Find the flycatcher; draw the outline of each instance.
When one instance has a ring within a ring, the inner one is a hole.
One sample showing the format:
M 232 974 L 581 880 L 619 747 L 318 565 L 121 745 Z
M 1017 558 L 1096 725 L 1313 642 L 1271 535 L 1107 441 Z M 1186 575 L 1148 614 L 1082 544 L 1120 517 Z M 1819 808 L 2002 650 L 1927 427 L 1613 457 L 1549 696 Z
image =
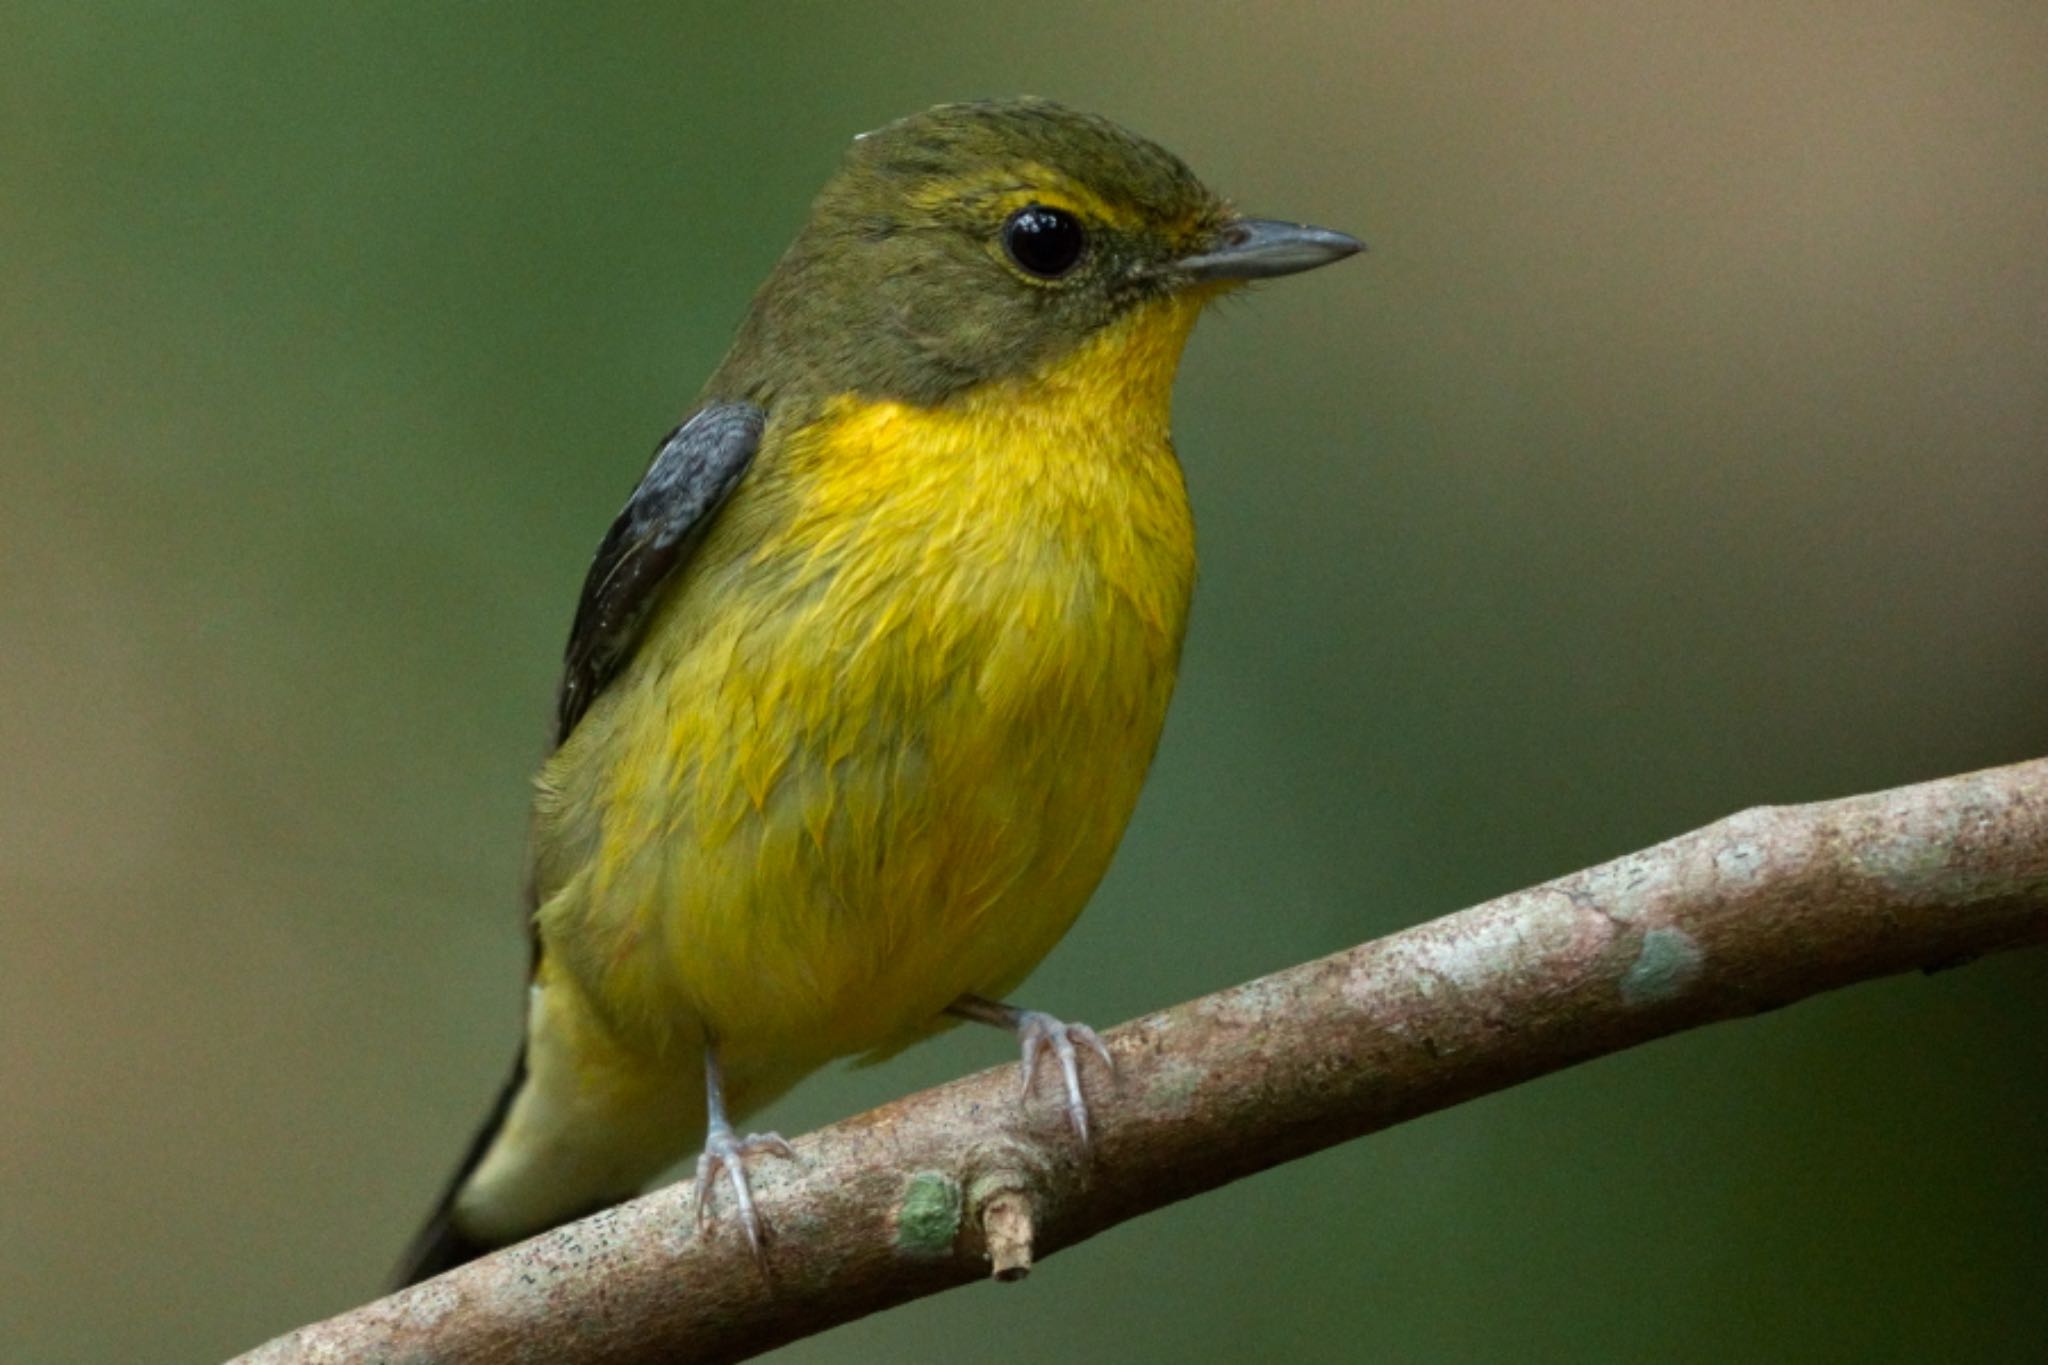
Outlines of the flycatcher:
M 1361 249 L 1341 232 L 1240 216 L 1172 154 L 1102 119 L 1035 99 L 939 106 L 855 139 L 686 419 L 667 438 L 595 553 L 567 645 L 553 749 L 537 779 L 532 846 L 532 971 L 523 1045 L 511 1079 L 401 1271 L 407 1284 L 631 1195 L 699 1143 L 697 1205 L 708 1208 L 723 1174 L 742 1230 L 760 1252 L 746 1158 L 790 1151 L 776 1135 L 738 1137 L 731 1123 L 836 1057 L 886 1055 L 966 1017 L 1014 1030 L 1026 1061 L 1056 1060 L 1075 1133 L 1087 1139 L 1081 1053 L 1108 1055 L 1092 1030 L 1002 1002 L 1070 926 L 1109 865 L 1152 759 L 1174 682 L 1196 565 L 1191 517 L 1169 430 L 1170 391 L 1184 343 L 1203 305 L 1246 281 L 1314 269 Z

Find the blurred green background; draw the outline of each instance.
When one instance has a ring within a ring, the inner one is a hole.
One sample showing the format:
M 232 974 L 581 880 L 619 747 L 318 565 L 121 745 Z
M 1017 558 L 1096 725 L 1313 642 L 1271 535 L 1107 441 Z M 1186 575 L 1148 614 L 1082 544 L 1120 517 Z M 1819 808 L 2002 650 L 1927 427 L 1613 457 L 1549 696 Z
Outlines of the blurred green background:
M 523 784 L 540 753 L 561 640 L 589 551 L 853 133 L 940 99 L 1032 91 L 1110 114 L 1173 147 L 1248 208 L 1357 231 L 1372 255 L 1223 310 L 1191 347 L 1176 414 L 1206 556 L 1183 684 L 1150 790 L 1110 880 L 1028 997 L 1104 1025 L 1654 841 L 1750 804 L 1835 796 L 2048 752 L 2048 7 L 2021 3 L 1045 4 L 1023 6 L 9 5 L 0 21 L 0 1359 L 206 1361 L 373 1294 L 507 1064 L 521 1001 Z M 2048 1331 L 2048 954 L 1865 987 L 1598 1062 L 1267 1175 L 1100 1238 L 1013 1287 L 981 1286 L 881 1316 L 790 1349 L 786 1360 L 2014 1360 Z M 1008 1055 L 998 1039 L 957 1033 L 878 1070 L 818 1077 L 764 1118 L 793 1133 Z

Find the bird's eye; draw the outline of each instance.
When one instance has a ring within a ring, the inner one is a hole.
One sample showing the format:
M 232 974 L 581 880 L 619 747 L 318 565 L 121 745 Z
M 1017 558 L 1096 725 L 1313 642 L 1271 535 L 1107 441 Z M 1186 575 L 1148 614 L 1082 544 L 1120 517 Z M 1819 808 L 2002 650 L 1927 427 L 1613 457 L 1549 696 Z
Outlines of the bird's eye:
M 1069 272 L 1080 259 L 1086 243 L 1084 230 L 1075 216 L 1062 210 L 1033 203 L 1013 213 L 1002 228 L 1002 239 L 1009 256 L 1025 271 L 1043 278 L 1055 278 Z

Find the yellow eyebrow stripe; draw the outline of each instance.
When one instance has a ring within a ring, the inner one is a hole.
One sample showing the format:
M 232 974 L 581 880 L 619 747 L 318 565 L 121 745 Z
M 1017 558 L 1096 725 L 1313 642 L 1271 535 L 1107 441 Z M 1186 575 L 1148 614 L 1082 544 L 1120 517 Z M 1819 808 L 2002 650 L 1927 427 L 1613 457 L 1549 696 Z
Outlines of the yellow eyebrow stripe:
M 991 173 L 935 180 L 919 187 L 910 198 L 913 206 L 923 213 L 939 217 L 947 208 L 961 204 L 985 204 L 1001 217 L 1033 203 L 1070 211 L 1085 220 L 1121 231 L 1139 231 L 1147 225 L 1143 216 L 1133 209 L 1104 199 L 1051 168 L 1037 163 L 1022 163 Z

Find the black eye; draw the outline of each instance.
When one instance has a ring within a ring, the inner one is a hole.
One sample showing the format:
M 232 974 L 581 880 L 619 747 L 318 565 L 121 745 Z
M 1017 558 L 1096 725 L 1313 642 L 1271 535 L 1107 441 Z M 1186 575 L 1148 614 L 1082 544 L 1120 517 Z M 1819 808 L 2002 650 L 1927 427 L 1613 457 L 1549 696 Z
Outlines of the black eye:
M 1053 278 L 1065 274 L 1078 262 L 1085 246 L 1085 234 L 1078 220 L 1069 212 L 1032 203 L 1012 214 L 1002 229 L 1003 242 L 1011 258 L 1026 271 L 1045 278 Z

